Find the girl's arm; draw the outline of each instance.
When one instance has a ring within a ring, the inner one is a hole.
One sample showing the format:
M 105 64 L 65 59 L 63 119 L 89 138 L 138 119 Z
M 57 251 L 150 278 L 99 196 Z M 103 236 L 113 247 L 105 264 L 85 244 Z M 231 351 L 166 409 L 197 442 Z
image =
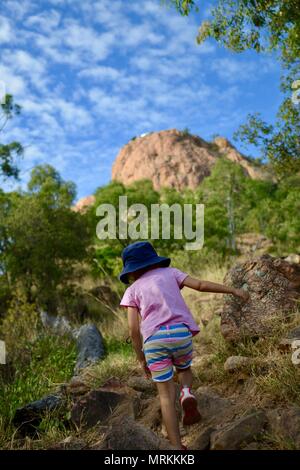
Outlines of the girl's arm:
M 222 284 L 214 283 L 213 282 L 196 279 L 188 276 L 183 280 L 182 286 L 184 286 L 203 292 L 222 293 L 227 294 L 231 294 L 239 298 L 244 301 L 247 301 L 249 298 L 249 293 L 243 289 L 237 289 L 232 287 L 228 287 Z
M 137 308 L 133 307 L 128 307 L 128 318 L 129 332 L 135 352 L 136 352 L 137 358 L 145 374 L 146 379 L 147 378 L 151 377 L 151 373 L 148 368 L 143 350 L 143 342 L 142 337 L 140 332 L 139 319 L 139 312 Z

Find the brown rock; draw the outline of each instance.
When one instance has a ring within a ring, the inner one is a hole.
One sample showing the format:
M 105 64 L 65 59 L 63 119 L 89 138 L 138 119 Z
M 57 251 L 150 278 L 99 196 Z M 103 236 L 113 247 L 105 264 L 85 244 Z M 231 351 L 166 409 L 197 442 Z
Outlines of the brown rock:
M 250 443 L 244 447 L 243 448 L 242 450 L 259 450 L 259 444 L 256 442 L 252 442 Z
M 87 384 L 78 376 L 73 376 L 68 384 L 65 385 L 65 388 L 66 392 L 72 395 L 85 395 L 89 390 L 89 388 Z
M 142 406 L 141 417 L 140 421 L 144 426 L 153 430 L 159 429 L 162 423 L 162 419 L 160 403 L 159 398 L 155 397 L 147 400 L 142 400 Z
M 239 449 L 244 444 L 250 443 L 252 441 L 262 432 L 266 423 L 266 414 L 262 411 L 258 411 L 246 416 L 245 416 L 236 420 L 216 431 L 211 436 L 211 450 L 232 450 Z
M 300 449 L 300 407 L 295 406 L 285 409 L 278 409 L 272 410 L 267 412 L 268 424 L 269 429 L 272 434 L 277 438 L 285 440 L 290 447 L 295 449 Z
M 211 435 L 215 430 L 214 428 L 210 427 L 208 427 L 200 432 L 199 434 L 190 445 L 189 447 L 194 450 L 208 450 L 210 447 L 210 441 Z
M 229 141 L 229 140 L 223 137 L 216 137 L 214 140 L 214 144 L 218 147 L 218 151 L 231 161 L 236 163 L 242 166 L 244 170 L 246 175 L 254 179 L 262 179 L 264 176 L 262 169 L 255 166 L 250 162 L 250 160 L 245 157 L 239 152 L 237 150 Z
M 234 297 L 232 295 L 224 296 L 224 305 L 221 314 L 221 331 L 225 339 L 230 340 L 239 340 L 246 336 L 262 336 L 272 332 L 274 321 L 274 317 L 280 318 L 281 315 L 288 314 L 295 308 L 300 295 L 300 265 L 288 263 L 280 258 L 274 258 L 268 255 L 263 256 L 235 265 L 226 275 L 224 279 L 224 284 L 238 288 L 245 288 L 250 294 L 250 300 L 245 303 Z
M 127 383 L 129 387 L 133 388 L 135 390 L 142 392 L 151 393 L 156 391 L 156 389 L 155 385 L 153 381 L 149 379 L 146 379 L 140 376 L 130 376 Z
M 89 207 L 93 205 L 95 202 L 95 196 L 91 195 L 90 195 L 80 199 L 72 208 L 73 211 L 76 212 L 85 213 Z
M 171 187 L 181 190 L 185 188 L 196 188 L 203 179 L 210 174 L 212 167 L 222 155 L 228 156 L 230 160 L 242 165 L 246 174 L 252 177 L 258 177 L 261 173 L 225 139 L 219 138 L 215 140 L 214 144 L 210 144 L 197 136 L 171 129 L 158 132 L 154 132 L 132 140 L 120 150 L 112 169 L 112 179 L 122 182 L 126 185 L 142 179 L 150 179 L 155 189 L 163 187 Z
M 83 439 L 74 437 L 75 436 L 69 436 L 60 442 L 46 449 L 49 450 L 83 450 L 88 448 L 87 444 Z
M 173 449 L 169 442 L 158 437 L 155 433 L 138 423 L 131 417 L 122 417 L 122 420 L 116 419 L 112 424 L 104 439 L 104 443 L 100 449 L 121 450 L 162 450 Z
M 75 403 L 71 411 L 71 420 L 77 427 L 82 426 L 88 428 L 92 427 L 99 422 L 102 423 L 108 419 L 113 411 L 126 397 L 126 395 L 114 392 L 103 390 L 93 390 Z

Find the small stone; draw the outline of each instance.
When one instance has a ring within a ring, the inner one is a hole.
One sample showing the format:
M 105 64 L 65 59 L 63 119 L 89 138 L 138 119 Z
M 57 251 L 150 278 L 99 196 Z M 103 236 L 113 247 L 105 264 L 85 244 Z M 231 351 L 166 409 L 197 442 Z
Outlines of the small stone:
M 194 358 L 192 363 L 193 367 L 198 368 L 204 368 L 209 366 L 214 360 L 215 359 L 215 355 L 213 354 L 204 354 L 204 355 Z
M 244 368 L 245 368 L 253 363 L 253 359 L 248 357 L 242 356 L 231 356 L 225 361 L 224 366 L 224 370 L 228 372 L 234 372 L 239 371 Z

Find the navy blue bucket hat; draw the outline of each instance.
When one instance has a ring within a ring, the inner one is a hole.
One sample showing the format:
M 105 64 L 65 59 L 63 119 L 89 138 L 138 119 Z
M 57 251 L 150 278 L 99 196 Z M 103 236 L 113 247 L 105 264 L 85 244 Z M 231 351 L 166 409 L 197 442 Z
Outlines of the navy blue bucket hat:
M 144 268 L 152 266 L 156 264 L 160 264 L 161 266 L 166 267 L 170 265 L 171 260 L 170 258 L 158 256 L 158 255 L 153 246 L 149 242 L 145 241 L 146 242 L 136 242 L 129 245 L 123 250 L 122 255 L 123 265 L 123 269 L 119 276 L 119 278 L 123 283 L 128 284 L 129 282 L 128 278 L 128 274 Z

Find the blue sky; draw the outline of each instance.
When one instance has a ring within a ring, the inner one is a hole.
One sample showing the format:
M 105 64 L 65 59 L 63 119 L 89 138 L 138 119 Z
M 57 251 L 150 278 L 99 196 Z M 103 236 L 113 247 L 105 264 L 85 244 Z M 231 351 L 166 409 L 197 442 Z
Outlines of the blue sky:
M 25 147 L 25 155 L 20 163 L 22 187 L 27 183 L 32 166 L 47 162 L 55 167 L 65 179 L 74 181 L 77 186 L 78 198 L 92 193 L 98 187 L 109 182 L 111 175 L 111 166 L 120 148 L 134 136 L 147 132 L 173 128 L 189 130 L 207 140 L 216 134 L 232 139 L 233 133 L 249 112 L 261 112 L 266 120 L 273 122 L 280 101 L 279 84 L 279 65 L 272 55 L 258 55 L 253 52 L 234 54 L 212 42 L 197 45 L 195 39 L 201 19 L 209 17 L 208 2 L 202 2 L 206 8 L 184 19 L 174 11 L 161 6 L 159 0 L 21 0 L 1 1 L 0 22 L 0 80 L 6 84 L 6 91 L 14 95 L 16 101 L 23 107 L 21 116 L 11 121 L 2 137 L 2 141 L 19 140 Z M 257 150 L 249 148 L 243 151 L 257 157 Z M 16 184 L 6 182 L 5 189 L 15 189 Z

